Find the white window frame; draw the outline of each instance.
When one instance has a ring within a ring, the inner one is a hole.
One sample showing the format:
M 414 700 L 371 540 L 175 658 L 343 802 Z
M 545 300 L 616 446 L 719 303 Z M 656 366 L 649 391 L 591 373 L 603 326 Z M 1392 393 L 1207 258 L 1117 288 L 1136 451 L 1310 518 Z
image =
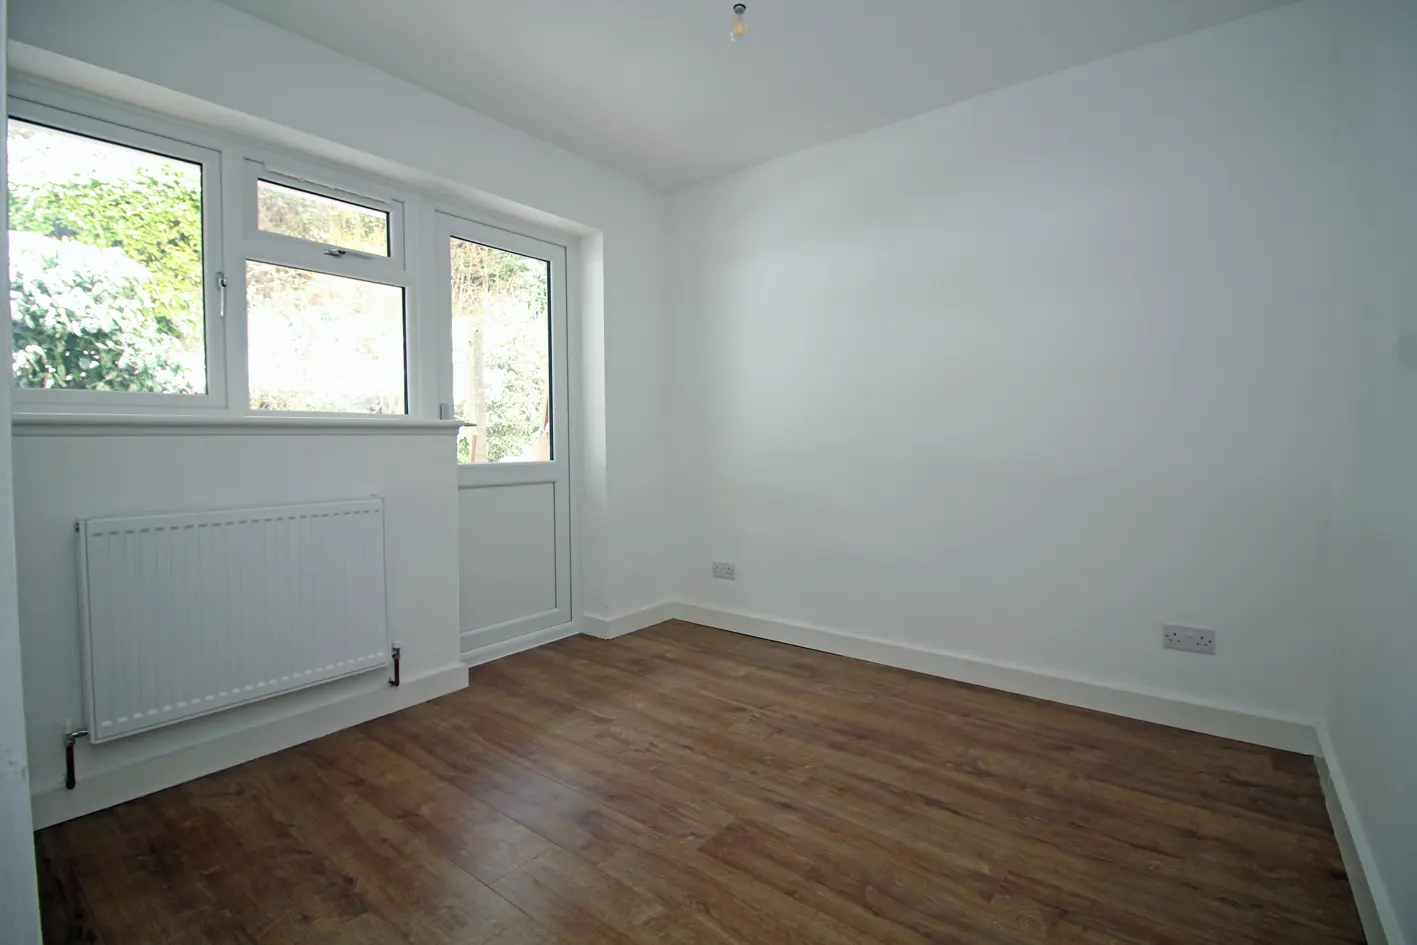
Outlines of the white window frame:
M 439 383 L 440 405 L 452 406 L 454 384 L 452 338 L 451 263 L 449 240 L 453 238 L 547 263 L 548 288 L 548 330 L 549 381 L 551 389 L 551 460 L 490 463 L 457 463 L 462 483 L 477 485 L 543 482 L 541 470 L 556 466 L 567 456 L 569 419 L 568 382 L 568 312 L 566 286 L 567 251 L 564 245 L 493 226 L 457 209 L 440 207 L 436 217 L 436 261 L 439 293 L 439 331 L 442 353 L 439 362 Z
M 552 234 L 536 235 L 487 221 L 487 216 L 440 201 L 425 232 L 425 258 L 437 281 L 437 319 L 429 319 L 437 335 L 439 401 L 451 411 L 454 385 L 453 369 L 450 237 L 547 262 L 548 268 L 552 434 L 551 460 L 461 464 L 452 452 L 447 459 L 456 466 L 458 491 L 513 486 L 551 486 L 554 495 L 556 608 L 480 629 L 460 626 L 463 651 L 487 644 L 489 632 L 496 638 L 507 639 L 565 624 L 577 618 L 575 591 L 579 586 L 580 561 L 579 546 L 580 526 L 576 476 L 574 405 L 571 395 L 572 365 L 577 353 L 571 327 L 571 262 L 580 262 L 573 249 Z
M 202 177 L 202 249 L 206 393 L 194 394 L 23 388 L 15 385 L 12 372 L 8 372 L 16 411 L 48 413 L 128 413 L 161 407 L 163 412 L 224 409 L 228 406 L 227 335 L 225 316 L 229 307 L 229 296 L 224 302 L 221 276 L 223 269 L 223 156 L 220 150 L 198 143 L 156 122 L 143 122 L 144 128 L 134 127 L 134 123 L 81 113 L 19 93 L 10 95 L 7 115 L 19 120 L 199 165 Z M 6 344 L 7 362 L 14 345 Z
M 288 153 L 251 140 L 37 80 L 18 78 L 11 80 L 6 115 L 106 141 L 200 163 L 203 171 L 203 261 L 206 311 L 207 393 L 197 395 L 18 388 L 7 369 L 15 415 L 120 416 L 128 423 L 146 417 L 185 417 L 272 422 L 367 421 L 373 426 L 438 419 L 438 340 L 428 329 L 437 292 L 424 291 L 425 274 L 409 257 L 429 202 L 416 192 L 346 170 L 343 166 Z M 265 411 L 250 407 L 245 299 L 245 266 L 247 259 L 401 287 L 404 294 L 404 414 Z M 326 245 L 257 229 L 256 179 L 262 179 L 389 213 L 390 256 L 382 257 L 348 251 L 339 257 L 325 255 Z M 9 323 L 1 333 L 7 354 L 12 350 Z
M 232 260 L 241 281 L 241 342 L 234 348 L 242 353 L 238 384 L 239 409 L 248 416 L 293 419 L 429 416 L 425 399 L 419 395 L 426 357 L 419 328 L 422 317 L 419 281 L 407 265 L 406 251 L 409 214 L 405 210 L 410 197 L 332 171 L 271 160 L 249 150 L 243 160 L 241 204 L 244 223 L 238 245 L 240 260 Z M 397 287 L 403 290 L 404 384 L 404 414 L 381 414 L 262 410 L 251 405 L 249 385 L 249 356 L 245 299 L 246 262 L 258 262 Z M 258 229 L 257 185 L 261 179 L 347 202 L 389 213 L 389 257 L 377 256 Z M 365 195 L 381 189 L 389 196 L 383 199 Z
M 245 162 L 246 198 L 242 201 L 247 223 L 245 237 L 249 245 L 262 247 L 265 252 L 289 254 L 290 258 L 305 258 L 315 263 L 349 262 L 352 275 L 375 281 L 402 278 L 407 273 L 405 247 L 407 243 L 404 200 L 365 195 L 375 187 L 341 179 L 336 183 L 333 173 L 310 168 L 294 169 L 247 158 Z M 262 181 L 387 214 L 389 255 L 383 256 L 259 229 L 258 186 Z M 312 268 L 305 263 L 300 268 Z

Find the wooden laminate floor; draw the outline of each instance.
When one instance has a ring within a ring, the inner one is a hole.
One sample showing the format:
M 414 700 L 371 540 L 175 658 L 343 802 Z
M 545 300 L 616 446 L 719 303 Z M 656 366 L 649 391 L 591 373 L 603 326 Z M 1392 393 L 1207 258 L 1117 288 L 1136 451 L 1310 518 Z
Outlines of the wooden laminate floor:
M 576 637 L 475 669 L 469 690 L 41 833 L 38 840 L 47 941 L 103 943 L 495 943 L 501 945 L 636 943 L 1359 943 L 1361 931 L 1311 759 L 1010 695 L 680 623 L 670 623 L 611 642 Z

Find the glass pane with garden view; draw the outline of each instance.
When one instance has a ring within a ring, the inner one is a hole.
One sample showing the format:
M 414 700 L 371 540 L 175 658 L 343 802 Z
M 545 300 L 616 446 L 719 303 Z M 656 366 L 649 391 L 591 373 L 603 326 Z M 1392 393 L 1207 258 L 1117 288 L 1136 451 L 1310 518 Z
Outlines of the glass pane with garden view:
M 247 344 L 251 406 L 257 410 L 348 413 L 405 414 L 405 301 L 402 287 L 252 261 L 246 265 Z
M 548 262 L 451 237 L 453 376 L 454 409 L 458 418 L 468 422 L 460 431 L 457 446 L 459 463 L 535 462 L 551 460 L 551 328 Z
M 201 394 L 207 390 L 202 258 L 202 168 L 198 164 L 13 119 L 8 123 L 10 264 L 14 380 L 18 387 L 184 394 Z
M 257 183 L 258 227 L 262 230 L 378 256 L 389 256 L 389 215 L 385 212 L 262 180 Z

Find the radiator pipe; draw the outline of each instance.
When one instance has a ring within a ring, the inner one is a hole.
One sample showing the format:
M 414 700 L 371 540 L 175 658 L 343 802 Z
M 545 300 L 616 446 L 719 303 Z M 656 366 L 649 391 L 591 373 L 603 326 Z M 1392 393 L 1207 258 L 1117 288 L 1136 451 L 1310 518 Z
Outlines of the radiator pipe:
M 395 646 L 392 648 L 393 668 L 393 677 L 390 681 L 390 685 L 396 688 L 400 686 L 400 668 L 401 646 Z
M 89 735 L 89 730 L 85 728 L 79 728 L 65 734 L 64 739 L 66 762 L 66 772 L 65 783 L 66 789 L 72 790 L 76 787 L 75 745 L 79 737 Z

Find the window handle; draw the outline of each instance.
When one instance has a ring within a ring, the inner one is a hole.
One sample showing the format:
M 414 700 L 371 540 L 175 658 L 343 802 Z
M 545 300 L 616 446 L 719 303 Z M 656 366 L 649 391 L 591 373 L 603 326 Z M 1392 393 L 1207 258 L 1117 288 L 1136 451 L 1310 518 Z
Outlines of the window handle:
M 219 317 L 225 319 L 227 312 L 227 294 L 228 282 L 223 272 L 217 272 L 216 275 L 219 292 Z
M 335 258 L 343 258 L 347 256 L 354 258 L 365 260 L 373 259 L 374 257 L 368 254 L 339 248 L 331 248 L 323 251 L 325 255 Z

